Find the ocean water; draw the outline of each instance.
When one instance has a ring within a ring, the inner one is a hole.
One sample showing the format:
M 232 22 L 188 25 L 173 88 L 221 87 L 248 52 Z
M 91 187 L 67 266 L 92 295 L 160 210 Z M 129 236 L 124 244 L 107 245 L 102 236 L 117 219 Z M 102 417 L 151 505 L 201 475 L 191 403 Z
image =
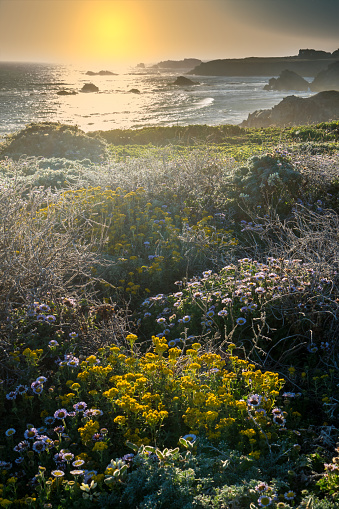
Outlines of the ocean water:
M 195 86 L 179 87 L 173 84 L 177 76 L 184 72 L 127 68 L 122 70 L 108 69 L 118 74 L 113 76 L 86 76 L 87 69 L 98 73 L 101 69 L 91 69 L 72 66 L 18 63 L 0 63 L 0 136 L 20 130 L 27 124 L 31 122 L 51 121 L 77 125 L 85 132 L 99 130 L 138 128 L 149 126 L 160 126 L 202 124 L 212 125 L 239 124 L 254 110 L 270 108 L 279 102 L 287 95 L 310 96 L 311 92 L 269 92 L 262 89 L 270 77 L 233 77 L 189 76 L 193 80 L 200 83 Z M 80 90 L 85 83 L 94 83 L 99 89 L 99 93 L 81 93 Z M 59 96 L 57 91 L 64 90 L 79 92 L 77 95 Z M 131 93 L 130 89 L 138 89 L 140 94 Z

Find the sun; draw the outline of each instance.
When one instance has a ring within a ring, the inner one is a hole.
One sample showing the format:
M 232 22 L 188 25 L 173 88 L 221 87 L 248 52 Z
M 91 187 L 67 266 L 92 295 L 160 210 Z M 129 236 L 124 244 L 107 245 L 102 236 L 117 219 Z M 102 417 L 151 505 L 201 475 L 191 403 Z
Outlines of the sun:
M 81 12 L 76 13 L 78 14 L 74 23 L 74 30 L 72 38 L 72 44 L 73 50 L 77 50 L 78 55 L 89 60 L 124 61 L 135 57 L 139 50 L 147 44 L 147 18 L 137 2 L 133 1 L 125 2 L 114 1 L 114 2 L 91 1 L 84 3 Z

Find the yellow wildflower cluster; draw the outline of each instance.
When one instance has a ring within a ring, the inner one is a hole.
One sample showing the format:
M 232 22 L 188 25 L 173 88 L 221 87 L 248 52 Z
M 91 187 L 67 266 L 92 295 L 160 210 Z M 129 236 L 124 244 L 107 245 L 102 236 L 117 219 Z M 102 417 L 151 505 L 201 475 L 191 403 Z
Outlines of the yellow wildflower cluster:
M 80 435 L 82 443 L 87 446 L 92 440 L 93 435 L 98 432 L 100 426 L 98 421 L 89 420 L 83 427 L 78 428 L 78 431 Z
M 143 429 L 153 441 L 160 432 L 165 419 L 167 429 L 179 421 L 193 433 L 204 433 L 210 440 L 219 439 L 221 435 L 226 439 L 239 440 L 245 450 L 258 440 L 263 448 L 270 436 L 269 431 L 274 426 L 272 410 L 276 403 L 276 399 L 284 382 L 277 373 L 260 371 L 246 361 L 231 355 L 225 360 L 220 355 L 202 351 L 201 345 L 197 343 L 184 354 L 177 348 L 168 349 L 166 338 L 153 337 L 153 351 L 135 358 L 132 368 L 124 363 L 125 373 L 109 377 L 109 387 L 105 387 L 102 394 L 111 404 L 112 419 L 125 437 L 135 435 L 135 429 Z M 260 408 L 252 406 L 247 400 L 253 392 L 259 396 Z M 121 354 L 117 346 L 107 350 L 108 358 L 114 355 L 117 359 Z M 253 419 L 258 425 L 253 433 Z
M 36 365 L 43 353 L 43 349 L 38 349 L 32 350 L 29 348 L 27 348 L 23 350 L 22 354 L 26 359 L 28 364 Z

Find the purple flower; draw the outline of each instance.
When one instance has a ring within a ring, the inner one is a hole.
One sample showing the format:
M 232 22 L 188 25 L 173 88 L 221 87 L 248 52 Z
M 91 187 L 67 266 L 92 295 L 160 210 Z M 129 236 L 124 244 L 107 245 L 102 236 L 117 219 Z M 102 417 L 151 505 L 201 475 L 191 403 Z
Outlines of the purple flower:
M 7 394 L 6 395 L 6 399 L 11 400 L 12 400 L 16 399 L 17 395 L 17 392 L 16 391 L 12 391 Z
M 10 428 L 6 430 L 5 435 L 8 437 L 13 436 L 16 432 L 17 431 L 13 428 Z
M 79 365 L 79 359 L 75 357 L 73 357 L 67 361 L 67 366 L 74 367 L 78 367 Z
M 39 309 L 39 310 L 44 312 L 48 312 L 50 311 L 50 307 L 46 304 L 42 304 L 38 307 Z
M 40 395 L 43 391 L 43 384 L 38 381 L 36 381 L 32 383 L 31 386 L 33 393 L 36 394 Z
M 74 403 L 73 408 L 78 412 L 82 412 L 86 410 L 87 406 L 88 405 L 84 402 L 79 402 L 75 404 Z
M 87 417 L 93 417 L 102 416 L 103 414 L 102 410 L 98 409 L 88 409 L 84 412 L 84 416 Z
M 57 409 L 59 410 L 55 411 L 54 416 L 56 419 L 62 420 L 67 417 L 68 413 L 66 409 Z
M 46 447 L 46 445 L 44 441 L 42 440 L 38 440 L 34 442 L 32 448 L 34 451 L 39 453 L 39 454 L 44 451 L 45 451 Z
M 236 321 L 237 324 L 240 325 L 244 325 L 246 323 L 246 319 L 242 317 L 239 317 Z
M 13 449 L 15 452 L 19 452 L 24 451 L 28 449 L 30 445 L 28 441 L 26 440 L 24 440 L 17 444 Z
M 19 395 L 25 394 L 28 390 L 29 389 L 28 386 L 27 386 L 20 384 L 20 385 L 16 387 L 16 393 Z
M 262 396 L 257 394 L 253 394 L 249 396 L 247 400 L 247 403 L 249 406 L 256 407 L 260 405 L 262 398 Z
M 34 439 L 38 434 L 38 430 L 36 428 L 32 427 L 28 429 L 24 432 L 24 437 L 27 439 Z

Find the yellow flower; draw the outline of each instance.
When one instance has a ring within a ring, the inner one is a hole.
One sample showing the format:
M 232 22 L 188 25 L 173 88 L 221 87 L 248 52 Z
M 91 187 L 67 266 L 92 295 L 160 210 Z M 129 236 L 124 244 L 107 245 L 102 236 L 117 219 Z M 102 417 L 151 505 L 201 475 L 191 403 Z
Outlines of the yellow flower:
M 107 444 L 105 442 L 99 441 L 100 442 L 96 442 L 92 450 L 92 451 L 96 451 L 100 452 L 103 451 L 108 448 Z
M 253 451 L 249 453 L 249 456 L 253 458 L 254 459 L 259 459 L 261 452 L 259 451 Z
M 123 425 L 126 423 L 127 419 L 125 416 L 117 416 L 114 420 L 115 423 L 122 426 Z
M 91 441 L 94 434 L 97 433 L 100 427 L 99 422 L 91 420 L 90 420 L 82 427 L 78 428 L 79 433 L 83 444 L 86 445 Z

